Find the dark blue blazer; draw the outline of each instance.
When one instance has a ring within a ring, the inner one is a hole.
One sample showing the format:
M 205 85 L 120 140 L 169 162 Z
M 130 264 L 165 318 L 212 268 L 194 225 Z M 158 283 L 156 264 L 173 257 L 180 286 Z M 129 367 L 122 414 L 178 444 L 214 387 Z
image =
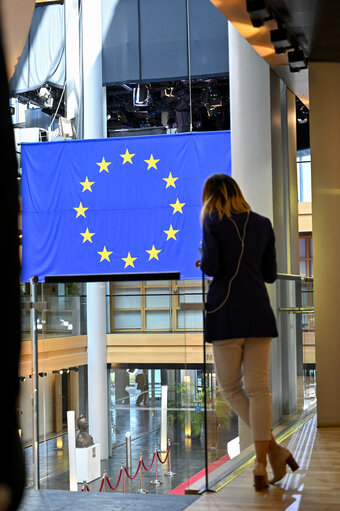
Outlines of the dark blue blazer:
M 238 274 L 232 283 L 229 297 L 226 303 L 216 312 L 209 313 L 223 302 L 227 294 L 228 284 L 236 270 L 241 250 L 241 243 L 234 224 L 225 214 L 221 221 L 217 213 L 207 214 L 203 221 L 203 232 L 201 269 L 207 276 L 214 276 L 210 284 L 207 297 L 204 337 L 207 342 L 233 338 L 254 337 L 278 337 L 275 317 L 271 307 L 265 282 L 270 283 L 276 281 L 277 273 L 275 242 L 275 236 L 270 220 L 254 212 L 250 212 L 245 238 L 243 255 Z M 241 235 L 248 213 L 240 213 L 231 215 L 237 225 Z

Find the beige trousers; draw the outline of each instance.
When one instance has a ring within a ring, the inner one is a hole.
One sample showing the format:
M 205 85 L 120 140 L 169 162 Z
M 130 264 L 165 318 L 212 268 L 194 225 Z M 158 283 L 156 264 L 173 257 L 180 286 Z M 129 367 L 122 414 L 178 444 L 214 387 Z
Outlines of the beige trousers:
M 271 438 L 272 418 L 272 407 L 269 380 L 269 362 L 271 343 L 271 338 L 260 338 L 250 337 L 223 340 L 213 342 L 213 351 L 217 380 L 219 384 L 221 393 L 236 413 L 248 426 L 252 433 L 254 441 L 266 441 Z

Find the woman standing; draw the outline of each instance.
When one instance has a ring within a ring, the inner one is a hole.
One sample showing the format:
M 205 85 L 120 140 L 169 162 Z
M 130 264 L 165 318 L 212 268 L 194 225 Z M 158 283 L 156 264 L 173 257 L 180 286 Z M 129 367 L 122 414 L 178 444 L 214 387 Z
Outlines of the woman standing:
M 271 308 L 265 282 L 271 283 L 276 280 L 276 262 L 275 239 L 270 220 L 252 211 L 235 180 L 225 174 L 215 174 L 208 178 L 204 186 L 202 198 L 203 205 L 201 215 L 203 226 L 202 259 L 197 264 L 206 275 L 213 276 L 207 296 L 206 312 L 204 333 L 205 341 L 212 343 L 217 378 L 222 394 L 232 407 L 237 415 L 248 425 L 252 433 L 255 446 L 256 458 L 254 469 L 254 484 L 257 491 L 268 487 L 268 478 L 266 469 L 267 454 L 273 471 L 272 483 L 281 479 L 286 474 L 286 463 L 295 471 L 298 467 L 290 452 L 277 444 L 272 434 L 272 408 L 269 381 L 269 366 L 271 339 L 278 336 L 274 314 Z

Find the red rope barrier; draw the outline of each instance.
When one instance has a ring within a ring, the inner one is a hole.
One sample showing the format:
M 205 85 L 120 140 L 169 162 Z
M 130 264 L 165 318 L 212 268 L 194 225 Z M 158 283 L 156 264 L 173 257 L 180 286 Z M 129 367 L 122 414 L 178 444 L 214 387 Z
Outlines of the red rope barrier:
M 135 474 L 134 476 L 130 476 L 130 475 L 127 470 L 125 466 L 125 472 L 128 477 L 128 478 L 132 480 L 136 478 L 139 471 L 140 467 L 142 463 L 142 461 L 140 460 Z
M 170 446 L 169 444 L 166 455 L 163 461 L 162 462 L 161 456 L 160 456 L 158 451 L 157 450 L 157 455 L 158 459 L 162 464 L 166 463 L 167 460 L 169 455 L 170 450 Z
M 156 452 L 155 450 L 150 466 L 147 468 L 145 465 L 143 459 L 141 461 L 142 464 L 144 469 L 147 471 L 151 470 L 152 467 L 155 459 L 156 453 Z
M 143 460 L 142 453 L 140 456 L 140 460 L 136 472 L 132 477 L 129 473 L 123 461 L 117 482 L 115 486 L 112 486 L 106 471 L 105 470 L 103 475 L 101 484 L 98 492 L 101 492 L 105 483 L 105 487 L 104 491 L 106 491 L 106 480 L 111 490 L 116 491 L 120 483 L 123 472 L 127 475 L 130 480 L 134 480 L 137 476 L 139 472 L 139 470 L 143 468 L 147 471 L 151 470 L 152 467 L 155 461 L 156 455 L 158 459 L 163 465 L 167 461 L 170 453 L 170 442 L 169 440 L 167 452 L 164 460 L 162 460 L 156 446 L 150 466 L 147 468 Z M 84 480 L 84 484 L 81 491 L 90 491 L 88 486 Z
M 122 470 L 121 468 L 117 483 L 116 484 L 114 488 L 111 484 L 108 476 L 106 477 L 107 479 L 108 484 L 111 490 L 116 491 L 118 487 L 122 476 Z
M 87 484 L 85 480 L 83 483 L 82 490 L 81 490 L 82 492 L 87 491 L 89 492 L 90 490 L 88 485 Z

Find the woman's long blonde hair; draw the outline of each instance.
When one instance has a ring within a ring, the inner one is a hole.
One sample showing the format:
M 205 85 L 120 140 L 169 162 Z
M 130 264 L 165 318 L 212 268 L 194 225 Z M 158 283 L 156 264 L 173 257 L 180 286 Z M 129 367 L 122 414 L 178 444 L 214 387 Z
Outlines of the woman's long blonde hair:
M 219 218 L 222 219 L 223 215 L 231 216 L 231 213 L 236 213 L 249 212 L 251 208 L 244 198 L 244 197 L 238 185 L 234 179 L 225 174 L 214 174 L 207 179 L 204 185 L 202 196 L 201 222 L 207 213 L 217 212 L 219 214 Z

